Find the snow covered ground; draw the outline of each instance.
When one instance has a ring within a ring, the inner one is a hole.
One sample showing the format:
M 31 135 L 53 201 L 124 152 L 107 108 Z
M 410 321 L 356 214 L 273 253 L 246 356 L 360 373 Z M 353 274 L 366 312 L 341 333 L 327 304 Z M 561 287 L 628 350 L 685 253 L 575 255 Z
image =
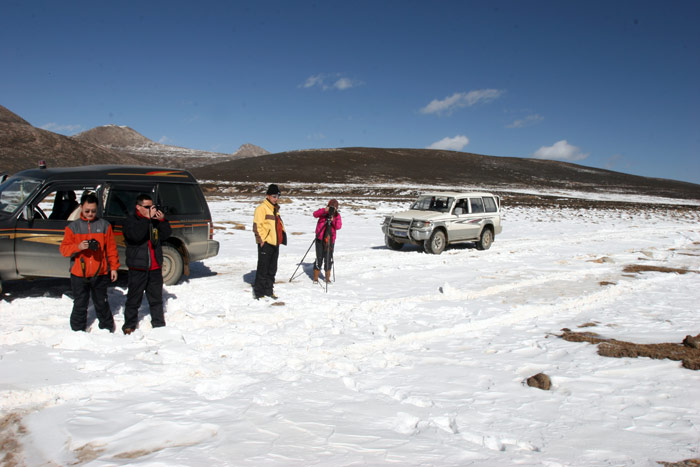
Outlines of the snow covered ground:
M 235 198 L 210 201 L 221 249 L 219 256 L 194 265 L 189 281 L 166 287 L 166 328 L 152 329 L 144 306 L 140 329 L 130 336 L 98 330 L 95 322 L 88 333 L 70 332 L 68 319 L 73 301 L 67 296 L 14 296 L 0 302 L 0 440 L 7 463 L 38 465 L 303 465 L 644 465 L 700 457 L 700 372 L 682 368 L 679 361 L 601 357 L 592 344 L 568 342 L 556 336 L 564 327 L 640 343 L 681 342 L 687 334 L 700 334 L 700 274 L 624 273 L 624 266 L 639 264 L 700 270 L 700 234 L 697 212 L 503 208 L 503 232 L 488 252 L 458 245 L 435 257 L 411 248 L 398 252 L 385 249 L 379 225 L 384 216 L 407 204 L 340 198 L 344 224 L 336 244 L 336 279 L 327 292 L 311 282 L 311 251 L 295 280 L 287 282 L 311 242 L 314 222 L 310 212 L 326 203 L 325 199 L 292 199 L 281 208 L 291 241 L 281 251 L 276 289 L 279 301 L 253 301 L 251 288 L 257 258 L 250 221 L 259 198 Z M 120 327 L 126 290 L 110 289 L 110 304 Z M 551 391 L 528 387 L 523 381 L 541 371 L 552 377 Z

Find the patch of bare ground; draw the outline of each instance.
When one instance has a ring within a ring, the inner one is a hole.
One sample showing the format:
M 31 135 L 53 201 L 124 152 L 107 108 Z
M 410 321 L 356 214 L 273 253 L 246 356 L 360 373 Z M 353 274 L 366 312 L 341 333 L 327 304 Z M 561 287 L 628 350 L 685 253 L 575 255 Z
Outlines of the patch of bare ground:
M 567 328 L 563 328 L 563 334 L 559 337 L 571 342 L 586 342 L 598 345 L 598 355 L 617 358 L 629 358 L 646 357 L 654 359 L 668 359 L 682 362 L 682 367 L 693 370 L 700 370 L 700 350 L 697 346 L 700 342 L 700 334 L 694 337 L 688 335 L 682 343 L 640 344 L 612 339 L 603 337 L 596 333 L 590 332 L 574 332 Z
M 92 443 L 88 443 L 73 451 L 77 459 L 77 463 L 86 463 L 94 460 L 98 458 L 105 450 L 105 448 L 100 447 Z
M 675 462 L 666 462 L 660 461 L 657 463 L 667 467 L 696 467 L 700 466 L 700 457 L 695 459 L 689 459 L 681 461 Z
M 214 225 L 214 229 L 217 230 L 225 230 L 229 227 L 225 227 L 228 225 L 232 225 L 234 230 L 245 230 L 246 226 L 243 224 L 239 222 L 235 221 L 219 221 Z
M 19 454 L 21 450 L 20 438 L 26 434 L 26 429 L 22 423 L 22 415 L 17 412 L 12 412 L 0 418 L 0 465 L 7 467 L 17 467 L 25 465 Z
M 672 268 L 660 266 L 635 264 L 633 265 L 629 265 L 624 268 L 622 272 L 629 273 L 654 272 L 676 273 L 681 274 L 685 274 L 690 272 L 694 273 L 698 273 L 698 271 L 691 270 L 684 268 Z

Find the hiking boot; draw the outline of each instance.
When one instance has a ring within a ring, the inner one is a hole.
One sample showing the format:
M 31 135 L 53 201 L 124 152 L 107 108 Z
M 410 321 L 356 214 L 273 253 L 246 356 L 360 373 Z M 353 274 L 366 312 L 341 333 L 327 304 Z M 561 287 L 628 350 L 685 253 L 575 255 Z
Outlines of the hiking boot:
M 316 269 L 314 269 L 313 283 L 318 283 L 320 270 Z
M 325 273 L 325 282 L 330 283 L 331 281 L 331 270 L 326 270 Z
M 124 335 L 129 335 L 134 332 L 134 329 L 132 328 L 124 328 L 123 331 Z

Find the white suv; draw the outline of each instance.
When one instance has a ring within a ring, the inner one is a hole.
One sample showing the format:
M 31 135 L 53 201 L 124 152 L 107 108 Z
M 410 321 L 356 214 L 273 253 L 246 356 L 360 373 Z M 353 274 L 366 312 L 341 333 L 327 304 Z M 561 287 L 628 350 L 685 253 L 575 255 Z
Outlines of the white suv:
M 500 198 L 489 193 L 475 192 L 429 193 L 422 195 L 411 205 L 410 209 L 385 218 L 382 227 L 387 247 L 397 251 L 406 243 L 422 246 L 427 253 L 440 254 L 448 244 L 466 242 L 475 242 L 478 249 L 483 250 L 489 249 L 495 238 L 502 230 L 500 216 Z

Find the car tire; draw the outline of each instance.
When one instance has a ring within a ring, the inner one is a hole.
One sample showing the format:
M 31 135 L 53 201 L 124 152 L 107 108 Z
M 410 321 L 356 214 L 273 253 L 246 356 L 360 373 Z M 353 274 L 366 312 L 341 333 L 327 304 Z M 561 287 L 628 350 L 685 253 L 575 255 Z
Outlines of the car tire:
M 426 252 L 438 255 L 442 253 L 446 247 L 447 241 L 445 233 L 440 229 L 433 231 L 433 232 L 428 240 L 425 244 L 425 248 Z
M 397 251 L 402 249 L 403 245 L 404 244 L 393 240 L 389 235 L 385 236 L 385 244 L 389 249 Z
M 485 250 L 489 249 L 493 242 L 493 232 L 487 228 L 482 231 L 479 241 L 476 242 L 476 246 L 478 250 Z
M 162 267 L 163 281 L 164 285 L 172 285 L 177 283 L 183 275 L 183 264 L 184 264 L 182 256 L 178 250 L 172 246 L 168 245 L 162 245 L 163 259 L 163 263 Z

